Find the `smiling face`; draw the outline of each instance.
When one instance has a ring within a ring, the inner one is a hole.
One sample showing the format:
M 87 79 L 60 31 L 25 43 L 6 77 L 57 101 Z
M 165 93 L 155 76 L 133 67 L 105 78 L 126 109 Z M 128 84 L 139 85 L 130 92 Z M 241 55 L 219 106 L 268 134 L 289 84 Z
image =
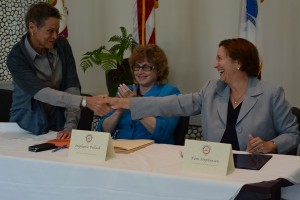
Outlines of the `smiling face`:
M 223 81 L 228 84 L 232 83 L 236 76 L 241 73 L 240 68 L 241 67 L 238 61 L 230 58 L 225 49 L 222 45 L 218 49 L 215 64 L 214 66 L 220 74 L 220 80 Z
M 54 48 L 54 45 L 56 40 L 58 36 L 59 26 L 59 19 L 54 17 L 48 17 L 50 18 L 46 19 L 43 25 L 39 27 L 34 23 L 30 22 L 28 27 L 29 29 L 29 34 L 30 32 L 29 39 L 30 43 L 35 50 L 39 53 L 42 54 L 48 49 Z
M 146 68 L 151 69 L 148 67 L 153 66 L 153 65 L 147 61 L 143 61 L 143 62 L 136 63 L 139 67 L 140 65 L 139 70 L 137 67 L 134 71 L 134 75 L 135 79 L 140 86 L 141 87 L 149 88 L 150 89 L 155 83 L 156 85 L 157 77 L 158 77 L 157 70 L 155 67 L 148 71 L 148 70 L 146 71 L 143 69 L 146 69 Z

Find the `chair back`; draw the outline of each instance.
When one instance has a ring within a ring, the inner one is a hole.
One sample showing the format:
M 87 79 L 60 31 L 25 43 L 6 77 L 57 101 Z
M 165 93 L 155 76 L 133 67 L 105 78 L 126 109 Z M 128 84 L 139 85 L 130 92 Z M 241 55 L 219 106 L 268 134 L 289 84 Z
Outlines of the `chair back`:
M 94 112 L 86 107 L 82 109 L 81 112 L 80 118 L 77 129 L 82 130 L 87 130 L 91 131 L 92 127 L 93 120 L 94 116 Z
M 296 116 L 298 124 L 298 128 L 300 132 L 300 126 L 299 128 L 300 122 L 300 109 L 297 107 L 292 107 L 291 109 L 292 113 Z
M 298 124 L 298 129 L 300 132 L 300 109 L 297 107 L 292 107 L 291 112 L 292 110 L 292 113 L 296 116 Z M 300 142 L 297 149 L 297 150 L 292 151 L 291 155 L 292 154 L 293 155 L 297 154 L 296 155 L 300 156 Z M 298 152 L 295 152 L 296 151 Z
M 12 90 L 0 89 L 0 118 L 0 122 L 9 122 L 10 116 L 10 110 L 12 103 L 12 95 L 13 91 Z
M 187 116 L 183 116 L 185 117 L 180 117 L 177 125 L 174 131 L 174 143 L 175 145 L 179 145 L 183 146 L 185 141 L 185 137 L 188 131 L 189 121 L 189 117 Z
M 77 128 L 77 129 L 82 130 L 86 130 L 91 131 L 92 127 L 92 125 L 94 117 L 94 112 L 88 108 L 86 107 L 84 108 L 82 108 L 79 122 Z M 86 94 L 80 94 L 83 96 L 90 96 L 92 95 Z

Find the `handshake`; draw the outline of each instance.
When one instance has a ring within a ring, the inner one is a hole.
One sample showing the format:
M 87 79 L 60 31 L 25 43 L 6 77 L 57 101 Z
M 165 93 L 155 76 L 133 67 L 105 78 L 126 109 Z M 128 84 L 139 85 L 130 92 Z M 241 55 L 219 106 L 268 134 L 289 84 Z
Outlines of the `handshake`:
M 134 84 L 133 87 L 133 91 L 131 91 L 125 84 L 121 84 L 118 88 L 117 97 L 109 97 L 106 95 L 101 95 L 90 97 L 86 97 L 87 103 L 87 107 L 92 110 L 98 115 L 102 116 L 105 115 L 110 112 L 114 109 L 129 109 L 130 107 L 129 102 L 129 98 L 132 97 L 136 97 L 137 95 L 136 88 Z
M 105 115 L 110 112 L 114 109 L 129 109 L 130 107 L 130 98 L 129 98 L 109 97 L 105 95 L 99 95 L 91 97 L 86 97 L 87 104 L 86 105 L 89 109 L 93 110 L 96 114 L 101 116 Z

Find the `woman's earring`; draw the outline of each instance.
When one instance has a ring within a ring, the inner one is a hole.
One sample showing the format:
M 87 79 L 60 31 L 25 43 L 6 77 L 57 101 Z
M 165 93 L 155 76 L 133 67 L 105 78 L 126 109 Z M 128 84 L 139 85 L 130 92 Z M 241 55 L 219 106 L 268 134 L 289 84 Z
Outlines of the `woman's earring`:
M 237 70 L 240 70 L 240 67 L 237 67 Z

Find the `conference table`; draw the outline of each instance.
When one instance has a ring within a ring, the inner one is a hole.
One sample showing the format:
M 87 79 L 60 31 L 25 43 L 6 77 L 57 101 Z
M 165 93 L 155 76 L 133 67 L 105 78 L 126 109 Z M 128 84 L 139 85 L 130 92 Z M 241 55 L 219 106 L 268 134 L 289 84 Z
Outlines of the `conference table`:
M 31 200 L 70 199 L 75 200 L 87 199 L 92 200 L 96 199 L 113 200 L 117 199 L 128 200 L 178 200 L 223 199 L 234 199 L 241 190 L 258 191 L 267 183 L 275 181 L 278 187 L 287 186 L 281 189 L 283 199 L 298 199 L 300 195 L 300 156 L 274 155 L 270 161 L 260 170 L 254 170 L 236 169 L 231 173 L 225 176 L 213 175 L 182 170 L 182 162 L 181 151 L 185 147 L 181 146 L 162 144 L 153 144 L 130 154 L 118 154 L 114 157 L 105 161 L 78 161 L 68 159 L 68 148 L 56 152 L 46 151 L 37 153 L 28 151 L 28 146 L 42 143 L 56 137 L 55 131 L 44 135 L 35 136 L 22 129 L 15 123 L 0 123 L 0 199 L 11 200 L 26 199 Z

